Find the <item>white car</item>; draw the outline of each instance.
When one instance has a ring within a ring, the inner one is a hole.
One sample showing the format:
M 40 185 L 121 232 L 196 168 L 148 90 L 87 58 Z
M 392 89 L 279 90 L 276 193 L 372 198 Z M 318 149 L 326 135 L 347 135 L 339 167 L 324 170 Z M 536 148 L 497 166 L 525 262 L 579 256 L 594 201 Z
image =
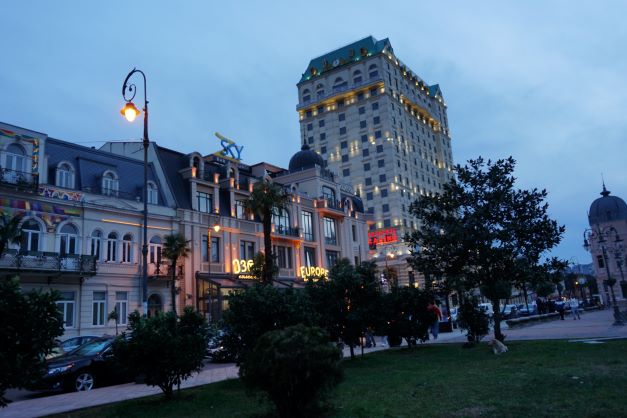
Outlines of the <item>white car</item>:
M 492 318 L 494 313 L 493 308 L 491 303 L 479 303 L 477 307 L 485 313 L 488 317 Z

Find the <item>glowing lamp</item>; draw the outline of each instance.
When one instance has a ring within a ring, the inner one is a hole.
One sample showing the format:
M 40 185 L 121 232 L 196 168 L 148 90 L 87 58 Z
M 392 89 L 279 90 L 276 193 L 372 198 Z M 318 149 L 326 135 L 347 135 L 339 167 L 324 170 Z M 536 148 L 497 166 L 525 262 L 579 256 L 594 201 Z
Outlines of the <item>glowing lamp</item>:
M 133 122 L 140 113 L 141 113 L 139 109 L 131 102 L 127 102 L 124 107 L 120 112 L 129 122 Z
M 215 223 L 213 227 L 213 228 L 216 233 L 220 231 L 220 225 L 217 223 Z

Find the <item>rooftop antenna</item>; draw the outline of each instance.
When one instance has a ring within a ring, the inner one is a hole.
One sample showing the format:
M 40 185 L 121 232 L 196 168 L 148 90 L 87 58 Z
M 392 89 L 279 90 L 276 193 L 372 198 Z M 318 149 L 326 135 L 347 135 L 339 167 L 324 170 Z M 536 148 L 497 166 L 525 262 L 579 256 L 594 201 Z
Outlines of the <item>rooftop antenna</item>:
M 603 189 L 601 193 L 600 194 L 604 197 L 608 196 L 610 193 L 606 188 L 604 181 L 604 178 L 603 173 L 601 173 Z

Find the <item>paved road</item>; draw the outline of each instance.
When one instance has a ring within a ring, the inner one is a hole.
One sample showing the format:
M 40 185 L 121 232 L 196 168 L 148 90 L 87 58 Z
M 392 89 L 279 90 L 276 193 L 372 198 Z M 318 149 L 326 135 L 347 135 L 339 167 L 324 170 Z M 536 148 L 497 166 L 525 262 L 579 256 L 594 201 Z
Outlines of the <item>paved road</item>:
M 58 413 L 130 399 L 159 394 L 160 389 L 132 383 L 96 389 L 89 392 L 58 394 L 53 396 L 41 397 L 35 393 L 23 394 L 6 408 L 0 410 L 0 418 L 23 418 L 36 417 Z M 565 320 L 556 320 L 540 323 L 517 329 L 508 329 L 504 322 L 504 332 L 507 336 L 506 342 L 510 340 L 606 338 L 627 338 L 627 326 L 617 327 L 612 325 L 613 319 L 611 310 L 585 312 L 580 320 L 575 321 L 568 315 Z M 203 371 L 184 382 L 181 386 L 185 388 L 207 384 L 228 379 L 237 378 L 237 369 L 235 365 L 209 364 Z M 466 341 L 465 336 L 461 331 L 457 330 L 451 333 L 442 333 L 437 340 L 430 340 L 427 344 L 440 343 L 457 343 Z M 381 345 L 381 338 L 377 337 L 377 347 L 363 350 L 367 353 L 387 349 L 386 345 Z M 349 356 L 348 349 L 344 349 L 344 355 Z M 355 354 L 361 354 L 361 350 L 357 349 Z

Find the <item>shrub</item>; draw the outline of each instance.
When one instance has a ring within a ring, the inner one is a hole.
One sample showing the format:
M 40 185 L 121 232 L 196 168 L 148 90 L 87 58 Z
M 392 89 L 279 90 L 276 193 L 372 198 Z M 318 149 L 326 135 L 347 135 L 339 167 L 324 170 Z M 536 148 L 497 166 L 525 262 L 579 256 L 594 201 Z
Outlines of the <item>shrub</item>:
M 459 327 L 467 331 L 468 342 L 475 344 L 479 342 L 483 336 L 487 335 L 489 331 L 489 319 L 486 313 L 479 309 L 477 299 L 473 297 L 467 297 L 462 303 L 459 309 Z
M 275 405 L 280 417 L 308 417 L 317 416 L 321 411 L 320 404 L 325 394 L 342 379 L 342 370 L 340 365 L 341 351 L 330 342 L 322 328 L 297 325 L 282 330 L 272 331 L 263 335 L 240 368 L 240 376 L 247 387 L 264 391 Z
M 63 321 L 60 313 L 56 305 L 57 296 L 56 292 L 48 293 L 32 291 L 28 293 L 21 293 L 18 279 L 1 279 L 0 284 L 0 344 L 0 407 L 6 406 L 5 391 L 10 388 L 21 388 L 26 387 L 41 377 L 45 369 L 45 355 L 51 352 L 55 343 L 55 339 L 63 334 Z
M 159 387 L 167 399 L 172 398 L 174 385 L 180 386 L 181 382 L 202 369 L 204 356 L 206 352 L 208 337 L 208 328 L 205 319 L 190 307 L 185 307 L 183 314 L 179 317 L 173 312 L 161 313 L 149 318 L 143 317 L 136 311 L 129 316 L 129 334 L 115 343 L 114 349 L 121 362 L 137 375 L 144 375 L 146 385 Z

